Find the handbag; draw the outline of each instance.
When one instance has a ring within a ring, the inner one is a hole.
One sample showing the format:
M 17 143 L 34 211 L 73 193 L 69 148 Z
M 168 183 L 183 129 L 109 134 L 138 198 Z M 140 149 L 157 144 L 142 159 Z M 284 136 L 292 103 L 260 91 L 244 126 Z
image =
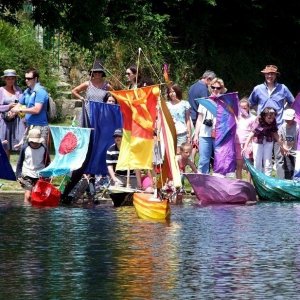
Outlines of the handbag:
M 7 122 L 11 122 L 15 120 L 17 115 L 17 114 L 10 111 L 6 111 L 8 112 L 3 112 L 2 114 L 2 118 Z

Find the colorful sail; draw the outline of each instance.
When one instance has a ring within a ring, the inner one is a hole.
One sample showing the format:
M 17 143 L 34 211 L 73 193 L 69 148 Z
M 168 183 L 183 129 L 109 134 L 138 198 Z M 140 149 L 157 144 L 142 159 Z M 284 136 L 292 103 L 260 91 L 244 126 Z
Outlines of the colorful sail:
M 84 173 L 91 174 L 98 174 L 105 175 L 108 173 L 106 163 L 106 151 L 114 142 L 113 134 L 116 128 L 122 128 L 122 117 L 119 105 L 114 105 L 101 102 L 90 101 L 90 107 L 89 105 L 91 120 L 90 119 L 91 127 L 95 129 L 91 133 L 91 138 L 93 142 L 93 145 L 90 158 Z
M 213 100 L 208 98 L 204 98 L 196 99 L 197 102 L 202 105 L 212 113 L 216 117 L 215 136 L 214 166 L 214 172 L 219 174 L 224 175 L 235 171 L 236 167 L 235 141 L 236 127 L 236 122 L 239 110 L 239 102 L 238 93 L 231 93 L 223 94 L 217 97 Z
M 176 147 L 177 143 L 176 138 L 176 131 L 172 117 L 164 101 L 161 101 L 161 129 L 163 140 L 166 146 L 165 149 L 165 156 L 162 168 L 162 176 L 161 180 L 164 181 L 159 185 L 162 186 L 168 179 L 172 179 L 174 187 L 181 187 L 182 185 L 181 176 L 179 167 L 178 163 L 176 159 Z
M 203 106 L 215 117 L 216 117 L 217 113 L 217 102 L 209 98 L 199 98 L 194 100 Z
M 236 122 L 239 110 L 239 102 L 238 93 L 229 93 L 220 95 L 217 99 L 217 105 L 216 128 L 215 146 L 214 161 L 214 173 L 225 175 L 232 172 L 235 172 L 236 168 L 235 138 L 237 125 Z
M 40 176 L 47 177 L 57 176 L 69 174 L 71 172 L 80 168 L 85 160 L 87 154 L 90 138 L 91 129 L 87 128 L 54 126 L 50 126 L 50 128 L 54 144 L 55 150 L 55 157 L 53 161 L 44 169 L 39 172 Z
M 299 92 L 297 96 L 296 96 L 295 100 L 292 105 L 291 108 L 293 108 L 295 111 L 296 115 L 295 119 L 298 124 L 300 124 L 300 94 Z
M 16 181 L 16 179 L 15 174 L 9 161 L 7 155 L 4 150 L 2 144 L 1 139 L 0 141 L 0 178 L 3 179 L 12 181 Z
M 124 90 L 111 92 L 113 96 L 117 99 L 120 106 L 123 117 L 123 135 L 118 162 L 116 168 L 117 170 L 140 169 L 152 169 L 153 153 L 153 142 L 154 144 L 153 136 L 156 117 L 156 107 L 158 98 L 160 94 L 159 85 L 154 85 L 132 90 Z

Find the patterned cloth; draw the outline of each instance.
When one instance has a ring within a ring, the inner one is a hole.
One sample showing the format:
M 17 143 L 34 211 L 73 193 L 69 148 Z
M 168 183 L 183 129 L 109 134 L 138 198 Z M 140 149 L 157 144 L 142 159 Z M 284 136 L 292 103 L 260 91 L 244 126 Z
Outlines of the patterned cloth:
M 108 82 L 105 82 L 101 88 L 99 88 L 93 85 L 91 81 L 90 81 L 86 91 L 86 97 L 85 106 L 88 114 L 90 117 L 90 112 L 89 105 L 90 101 L 103 102 L 103 100 L 107 93 L 108 87 Z

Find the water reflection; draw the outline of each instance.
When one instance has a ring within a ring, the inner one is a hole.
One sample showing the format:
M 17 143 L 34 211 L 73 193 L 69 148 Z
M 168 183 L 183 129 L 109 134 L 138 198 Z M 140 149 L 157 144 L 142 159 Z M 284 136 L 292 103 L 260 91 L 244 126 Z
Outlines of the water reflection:
M 99 205 L 93 209 L 61 207 L 53 209 L 41 209 L 23 206 L 20 202 L 4 200 L 0 204 L 0 251 L 1 255 L 0 274 L 0 299 L 204 299 L 277 299 L 298 298 L 300 284 L 299 231 L 299 204 L 261 204 L 254 206 L 226 206 L 198 207 L 191 203 L 181 206 L 172 206 L 171 222 L 153 222 L 141 220 L 137 218 L 133 207 L 114 208 L 109 205 Z

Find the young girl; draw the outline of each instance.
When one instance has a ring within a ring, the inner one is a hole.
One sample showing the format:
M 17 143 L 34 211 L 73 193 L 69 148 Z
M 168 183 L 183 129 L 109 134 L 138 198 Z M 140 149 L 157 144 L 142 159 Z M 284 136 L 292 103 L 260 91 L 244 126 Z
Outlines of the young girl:
M 236 179 L 242 179 L 242 171 L 244 163 L 242 158 L 241 151 L 248 137 L 252 130 L 253 125 L 256 119 L 256 117 L 250 113 L 250 106 L 247 98 L 242 98 L 239 103 L 240 111 L 238 118 L 237 126 L 235 143 L 236 157 L 237 164 L 236 169 Z M 248 144 L 250 146 L 245 153 L 245 158 L 252 158 L 252 152 L 250 148 L 252 148 L 252 144 Z M 250 177 L 248 179 L 250 182 Z
M 271 176 L 272 170 L 272 154 L 274 141 L 277 141 L 280 145 L 281 150 L 284 151 L 282 145 L 282 141 L 279 141 L 278 129 L 276 122 L 276 111 L 270 107 L 266 107 L 260 114 L 257 120 L 254 124 L 252 132 L 249 135 L 247 139 L 241 152 L 242 155 L 244 155 L 248 148 L 250 141 L 252 141 L 253 151 L 254 167 L 258 170 L 264 172 L 266 175 Z
M 188 101 L 182 100 L 182 92 L 180 88 L 177 84 L 173 84 L 175 85 L 169 86 L 167 91 L 168 95 L 168 102 L 166 103 L 171 115 L 175 125 L 177 137 L 177 154 L 180 154 L 180 144 L 187 142 L 191 142 L 191 128 L 190 109 L 190 105 Z

